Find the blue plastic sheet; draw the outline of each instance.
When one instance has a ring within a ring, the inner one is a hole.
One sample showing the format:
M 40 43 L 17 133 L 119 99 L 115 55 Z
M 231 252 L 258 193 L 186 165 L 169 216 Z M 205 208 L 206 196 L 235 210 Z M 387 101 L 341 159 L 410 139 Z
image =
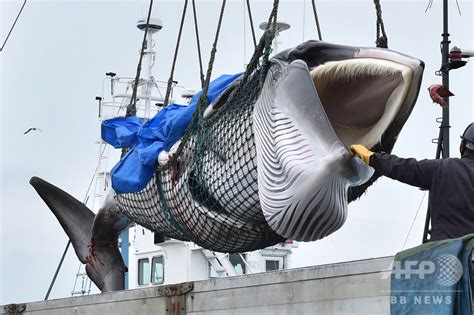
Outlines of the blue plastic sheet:
M 126 118 L 124 117 L 119 117 L 107 120 L 102 123 L 101 127 L 101 131 L 102 139 L 113 146 L 115 148 L 119 148 L 130 147 L 137 142 L 138 138 L 137 133 L 141 126 L 143 122 L 138 118 L 134 116 Z
M 474 275 L 472 271 L 471 255 L 474 244 L 474 233 L 461 238 L 427 243 L 397 254 L 393 265 L 391 279 L 391 314 L 456 314 L 463 315 L 472 314 L 471 295 L 471 288 L 474 283 Z
M 116 148 L 131 147 L 131 150 L 112 168 L 112 186 L 116 193 L 125 193 L 142 191 L 151 179 L 157 163 L 157 157 L 162 150 L 168 151 L 183 135 L 192 118 L 202 91 L 199 91 L 192 99 L 188 105 L 171 104 L 164 108 L 151 119 L 143 123 L 137 117 L 117 118 L 104 121 L 101 128 L 102 139 Z M 211 104 L 231 83 L 243 74 L 239 73 L 234 75 L 222 75 L 210 83 L 207 96 Z

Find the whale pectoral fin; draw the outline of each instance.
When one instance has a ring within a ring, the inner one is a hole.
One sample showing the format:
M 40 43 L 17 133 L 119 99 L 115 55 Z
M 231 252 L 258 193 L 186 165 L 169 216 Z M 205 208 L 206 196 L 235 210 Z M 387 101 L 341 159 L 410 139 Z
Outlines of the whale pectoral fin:
M 64 191 L 38 177 L 31 177 L 30 183 L 54 214 L 70 239 L 77 256 L 82 263 L 86 263 L 86 259 L 89 253 L 89 243 L 92 233 L 92 228 L 95 214 L 82 203 Z

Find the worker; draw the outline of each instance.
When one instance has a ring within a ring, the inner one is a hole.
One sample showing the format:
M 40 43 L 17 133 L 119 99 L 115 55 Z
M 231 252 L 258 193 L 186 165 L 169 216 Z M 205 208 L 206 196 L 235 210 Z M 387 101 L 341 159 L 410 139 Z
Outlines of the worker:
M 374 169 L 376 175 L 383 175 L 398 181 L 430 191 L 428 206 L 431 212 L 431 241 L 460 237 L 474 232 L 474 123 L 470 123 L 461 137 L 460 150 L 461 158 L 434 159 L 417 161 L 414 157 L 406 159 L 382 152 L 372 152 L 360 144 L 355 144 L 350 147 L 351 151 Z

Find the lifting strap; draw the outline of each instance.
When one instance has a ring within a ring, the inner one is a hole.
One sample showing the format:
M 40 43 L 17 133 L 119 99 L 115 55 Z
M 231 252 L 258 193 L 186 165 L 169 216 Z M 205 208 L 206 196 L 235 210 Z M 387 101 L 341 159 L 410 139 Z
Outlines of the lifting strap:
M 198 120 L 202 116 L 201 111 L 202 113 L 208 104 L 207 93 L 208 89 L 216 52 L 217 52 L 217 45 L 221 27 L 225 8 L 226 0 L 223 0 L 216 32 L 214 41 L 209 60 L 208 67 L 205 80 L 202 88 L 202 92 L 199 98 L 197 107 L 195 112 L 192 118 L 190 123 L 186 129 L 181 142 L 175 154 L 176 156 L 180 155 L 184 148 L 184 146 L 187 142 L 189 138 L 192 133 L 192 131 Z
M 319 39 L 321 42 L 322 38 L 321 31 L 319 21 L 318 15 L 316 7 L 315 0 L 312 0 L 312 4 L 313 12 L 317 29 Z
M 253 41 L 254 45 L 254 49 L 255 49 L 257 45 L 256 41 L 256 37 L 254 27 L 253 21 L 250 4 L 250 0 L 246 0 L 248 12 L 249 17 L 249 21 L 251 28 Z
M 192 0 L 193 9 L 193 13 L 195 29 L 197 45 L 198 55 L 200 71 L 200 73 L 201 89 L 202 87 L 203 89 L 205 80 L 203 72 L 202 59 L 200 46 L 199 33 L 197 19 L 196 8 L 195 4 L 195 0 Z
M 271 46 L 275 33 L 279 0 L 274 0 L 273 8 L 268 21 L 268 26 L 255 49 L 254 53 L 247 67 L 241 83 L 242 86 L 258 67 L 260 59 L 263 55 L 262 62 L 262 68 L 267 68 L 269 56 L 271 51 Z M 212 71 L 215 56 L 217 43 L 220 31 L 226 1 L 224 0 L 222 6 L 214 42 L 209 62 L 204 89 L 199 99 L 197 108 L 182 138 L 182 140 L 174 156 L 176 157 L 180 156 L 191 135 L 195 126 L 198 121 L 202 121 L 202 115 L 208 104 L 207 95 L 207 91 Z M 260 75 L 262 80 L 266 77 L 266 71 L 261 71 Z
M 168 104 L 171 91 L 171 89 L 173 82 L 173 77 L 177 58 L 183 27 L 186 14 L 187 5 L 189 0 L 185 0 L 185 2 L 183 8 L 182 16 L 180 24 L 176 46 L 172 64 L 170 76 L 167 83 L 167 88 L 163 107 L 166 107 Z
M 376 11 L 377 18 L 376 23 L 376 47 L 384 48 L 388 48 L 388 38 L 385 32 L 384 24 L 382 16 L 382 12 L 380 2 L 380 0 L 374 0 Z

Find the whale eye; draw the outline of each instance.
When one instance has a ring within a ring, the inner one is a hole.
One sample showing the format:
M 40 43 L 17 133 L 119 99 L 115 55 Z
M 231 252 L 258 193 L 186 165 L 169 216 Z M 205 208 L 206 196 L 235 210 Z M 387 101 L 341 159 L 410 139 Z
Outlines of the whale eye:
M 356 58 L 354 59 L 328 62 L 312 69 L 311 74 L 315 86 L 325 111 L 337 135 L 346 146 L 356 143 L 360 143 L 370 148 L 380 141 L 382 135 L 390 125 L 404 104 L 414 72 L 410 67 L 390 61 L 370 58 Z

